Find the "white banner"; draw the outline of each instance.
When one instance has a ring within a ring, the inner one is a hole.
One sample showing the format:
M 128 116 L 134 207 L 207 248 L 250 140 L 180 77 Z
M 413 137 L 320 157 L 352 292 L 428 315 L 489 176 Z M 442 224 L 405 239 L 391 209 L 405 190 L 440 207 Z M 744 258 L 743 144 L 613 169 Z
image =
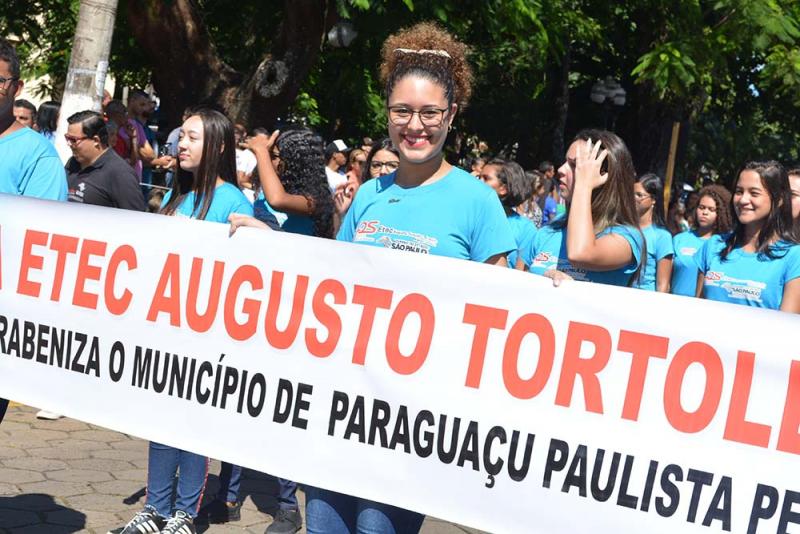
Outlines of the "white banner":
M 798 316 L 623 288 L 571 282 L 554 289 L 549 280 L 529 274 L 462 261 L 353 245 L 289 234 L 243 229 L 230 238 L 227 226 L 184 219 L 0 196 L 0 396 L 293 480 L 396 505 L 493 532 L 800 532 L 800 360 Z

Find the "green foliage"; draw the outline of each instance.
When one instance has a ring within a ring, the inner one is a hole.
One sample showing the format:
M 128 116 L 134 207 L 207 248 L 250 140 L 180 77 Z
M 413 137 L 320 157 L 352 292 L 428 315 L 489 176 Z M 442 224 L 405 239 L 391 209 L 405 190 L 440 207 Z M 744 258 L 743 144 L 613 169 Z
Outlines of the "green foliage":
M 597 80 L 609 75 L 619 79 L 628 92 L 628 102 L 616 121 L 621 134 L 637 152 L 646 150 L 646 141 L 674 120 L 681 120 L 689 140 L 677 172 L 685 176 L 705 163 L 728 176 L 746 157 L 767 156 L 789 160 L 800 158 L 800 2 L 794 0 L 541 0 L 329 0 L 327 8 L 341 19 L 351 20 L 359 36 L 348 49 L 334 49 L 322 40 L 320 57 L 293 104 L 282 117 L 309 123 L 327 137 L 342 137 L 354 141 L 363 136 L 382 137 L 386 128 L 383 89 L 378 78 L 381 46 L 387 35 L 421 20 L 435 20 L 469 44 L 476 78 L 471 105 L 457 117 L 455 138 L 481 138 L 497 151 L 519 144 L 519 155 L 524 164 L 563 156 L 552 152 L 552 125 L 558 122 L 557 102 L 565 75 L 570 90 L 566 136 L 581 127 L 604 125 L 604 109 L 588 101 L 589 88 Z M 27 76 L 49 73 L 54 81 L 45 91 L 56 91 L 65 78 L 79 0 L 5 0 L 0 13 L 0 32 L 24 37 L 19 47 Z M 284 16 L 285 2 L 277 0 L 239 0 L 233 9 L 227 0 L 195 0 L 221 60 L 246 76 L 272 47 Z M 111 73 L 124 84 L 141 86 L 148 82 L 154 59 L 146 57 L 131 36 L 125 18 L 128 0 L 120 0 L 110 65 Z
M 49 75 L 49 80 L 43 82 L 33 89 L 36 96 L 59 98 L 65 83 L 80 0 L 37 0 L 33 2 L 26 0 L 4 0 L 4 5 L 0 13 L 0 35 L 13 35 L 20 39 L 16 47 L 21 60 L 23 77 L 29 80 Z

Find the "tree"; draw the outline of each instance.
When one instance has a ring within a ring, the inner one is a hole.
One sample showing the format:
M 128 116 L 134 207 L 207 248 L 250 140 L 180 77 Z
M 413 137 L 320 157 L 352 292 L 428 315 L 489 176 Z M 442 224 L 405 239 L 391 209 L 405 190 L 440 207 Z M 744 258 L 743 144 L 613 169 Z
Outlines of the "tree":
M 206 21 L 214 19 L 199 11 L 199 5 L 189 0 L 162 1 L 158 0 L 128 0 L 126 14 L 131 33 L 150 61 L 153 84 L 171 120 L 176 121 L 186 106 L 202 102 L 217 104 L 228 112 L 237 121 L 270 124 L 294 102 L 300 87 L 317 59 L 322 38 L 333 20 L 326 0 L 285 0 L 281 11 L 282 17 L 266 52 L 255 65 L 240 64 L 238 68 L 224 59 Z M 241 26 L 264 19 L 264 12 L 253 4 L 241 3 L 234 9 L 211 2 L 210 10 L 225 10 L 237 16 L 225 33 L 236 33 L 241 37 L 235 48 L 247 56 L 246 42 L 248 33 L 239 31 Z M 263 40 L 253 38 L 253 43 L 265 44 Z

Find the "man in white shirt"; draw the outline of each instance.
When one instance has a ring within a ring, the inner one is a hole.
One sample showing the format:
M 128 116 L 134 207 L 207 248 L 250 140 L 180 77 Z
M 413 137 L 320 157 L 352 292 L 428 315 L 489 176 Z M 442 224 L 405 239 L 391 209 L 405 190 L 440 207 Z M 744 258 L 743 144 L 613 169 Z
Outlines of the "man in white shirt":
M 330 190 L 333 193 L 339 185 L 346 183 L 347 179 L 344 174 L 339 172 L 342 167 L 346 164 L 347 158 L 345 153 L 349 150 L 346 144 L 340 138 L 332 142 L 327 146 L 325 151 L 326 163 L 326 174 Z

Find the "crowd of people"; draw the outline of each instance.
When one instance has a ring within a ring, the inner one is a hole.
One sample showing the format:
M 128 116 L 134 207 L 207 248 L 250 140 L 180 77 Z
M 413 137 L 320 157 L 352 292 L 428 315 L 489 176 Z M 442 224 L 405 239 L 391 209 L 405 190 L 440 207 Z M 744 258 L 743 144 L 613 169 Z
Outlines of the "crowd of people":
M 603 283 L 796 313 L 800 312 L 800 248 L 797 241 L 800 212 L 800 169 L 788 170 L 775 160 L 745 162 L 731 189 L 710 183 L 696 192 L 677 190 L 667 210 L 663 180 L 654 173 L 637 174 L 626 142 L 608 130 L 584 129 L 573 138 L 559 168 L 546 161 L 530 172 L 511 159 L 482 155 L 467 165 L 471 173 L 449 163 L 443 150 L 454 120 L 470 99 L 472 76 L 464 45 L 435 24 L 423 23 L 390 36 L 384 44 L 380 72 L 386 91 L 387 137 L 350 146 L 340 138 L 326 144 L 311 128 L 290 125 L 274 131 L 235 124 L 220 111 L 201 106 L 185 110 L 182 123 L 160 145 L 145 121 L 154 104 L 146 92 L 134 91 L 126 102 L 106 100 L 103 113 L 85 110 L 69 117 L 66 138 L 73 156 L 63 165 L 52 145 L 59 107 L 50 101 L 38 109 L 17 97 L 23 85 L 14 48 L 0 41 L 0 192 L 200 219 L 230 225 L 232 233 L 242 226 L 297 233 L 423 254 L 434 254 L 527 271 L 559 285 L 568 280 Z M 236 521 L 240 515 L 241 467 L 223 463 L 219 494 L 201 508 L 209 459 L 165 444 L 150 443 L 146 507 L 115 533 L 193 533 L 195 523 Z M 308 533 L 381 532 L 418 532 L 424 516 L 386 504 L 306 485 L 306 518 Z M 280 479 L 279 512 L 267 533 L 295 532 L 303 525 L 294 482 Z

